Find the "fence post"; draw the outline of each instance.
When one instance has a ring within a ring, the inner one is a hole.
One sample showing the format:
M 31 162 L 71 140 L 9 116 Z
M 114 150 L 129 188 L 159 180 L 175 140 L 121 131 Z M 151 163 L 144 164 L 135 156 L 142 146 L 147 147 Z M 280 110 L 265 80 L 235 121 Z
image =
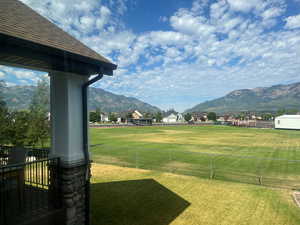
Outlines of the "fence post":
M 210 179 L 214 179 L 214 172 L 213 159 L 214 156 L 211 156 L 210 161 Z
M 261 174 L 258 178 L 260 186 L 261 185 L 263 185 L 263 181 L 262 178 L 263 178 Z
M 138 157 L 137 150 L 135 150 L 135 168 L 138 168 Z
M 263 181 L 262 178 L 263 180 L 262 171 L 262 160 L 259 160 L 258 173 L 258 183 L 259 185 L 263 185 Z
M 170 148 L 168 152 L 169 154 L 169 159 L 170 165 L 169 163 L 170 167 L 170 171 L 168 172 L 172 173 L 172 165 L 171 167 L 172 163 L 171 165 L 172 158 L 171 155 L 171 151 Z

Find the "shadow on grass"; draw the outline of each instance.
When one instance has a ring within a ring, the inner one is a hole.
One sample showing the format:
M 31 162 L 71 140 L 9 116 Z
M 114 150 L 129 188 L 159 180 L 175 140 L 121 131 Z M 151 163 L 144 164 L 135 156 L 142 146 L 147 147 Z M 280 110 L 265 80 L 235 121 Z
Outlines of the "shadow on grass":
M 152 179 L 143 179 L 141 180 L 134 180 L 103 183 L 95 183 L 91 185 L 91 198 L 92 220 L 92 225 L 165 225 L 169 224 L 185 210 L 189 205 L 191 204 L 179 196 L 159 183 Z

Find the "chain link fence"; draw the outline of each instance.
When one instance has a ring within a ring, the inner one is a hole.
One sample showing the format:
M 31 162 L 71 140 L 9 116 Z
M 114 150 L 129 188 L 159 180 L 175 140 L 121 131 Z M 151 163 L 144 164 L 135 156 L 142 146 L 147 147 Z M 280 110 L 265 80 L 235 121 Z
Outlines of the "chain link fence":
M 223 154 L 204 153 L 173 150 L 162 150 L 158 149 L 148 150 L 132 150 L 128 149 L 120 150 L 105 150 L 97 147 L 97 153 L 93 157 L 94 162 L 99 163 L 115 165 L 140 169 L 146 169 L 195 176 L 203 178 L 229 181 L 268 186 L 273 187 L 293 189 L 300 190 L 300 160 L 290 160 L 278 158 L 261 158 L 252 156 Z

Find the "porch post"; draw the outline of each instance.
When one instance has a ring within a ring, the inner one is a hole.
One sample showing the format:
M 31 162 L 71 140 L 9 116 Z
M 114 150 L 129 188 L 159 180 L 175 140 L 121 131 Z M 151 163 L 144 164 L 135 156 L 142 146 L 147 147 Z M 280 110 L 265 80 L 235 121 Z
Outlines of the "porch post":
M 51 153 L 53 156 L 60 157 L 61 167 L 60 173 L 61 177 L 62 198 L 63 204 L 66 210 L 65 223 L 67 225 L 85 225 L 90 212 L 86 212 L 86 187 L 87 171 L 87 167 L 84 156 L 83 147 L 83 116 L 82 93 L 82 85 L 88 81 L 88 76 L 83 76 L 59 72 L 51 72 L 50 75 L 51 116 L 52 134 L 52 146 Z

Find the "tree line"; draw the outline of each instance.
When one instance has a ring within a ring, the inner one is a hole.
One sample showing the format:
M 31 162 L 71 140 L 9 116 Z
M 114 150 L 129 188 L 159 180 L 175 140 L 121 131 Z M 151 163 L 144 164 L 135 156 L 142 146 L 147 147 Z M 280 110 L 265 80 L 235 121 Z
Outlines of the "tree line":
M 49 145 L 50 133 L 50 125 L 49 114 L 48 116 L 50 101 L 49 94 L 49 84 L 46 79 L 42 79 L 37 82 L 37 87 L 32 97 L 29 109 L 23 110 L 10 110 L 7 105 L 4 99 L 4 90 L 7 84 L 3 81 L 0 81 L 0 145 L 7 145 L 27 147 L 34 147 L 39 146 L 43 147 Z

